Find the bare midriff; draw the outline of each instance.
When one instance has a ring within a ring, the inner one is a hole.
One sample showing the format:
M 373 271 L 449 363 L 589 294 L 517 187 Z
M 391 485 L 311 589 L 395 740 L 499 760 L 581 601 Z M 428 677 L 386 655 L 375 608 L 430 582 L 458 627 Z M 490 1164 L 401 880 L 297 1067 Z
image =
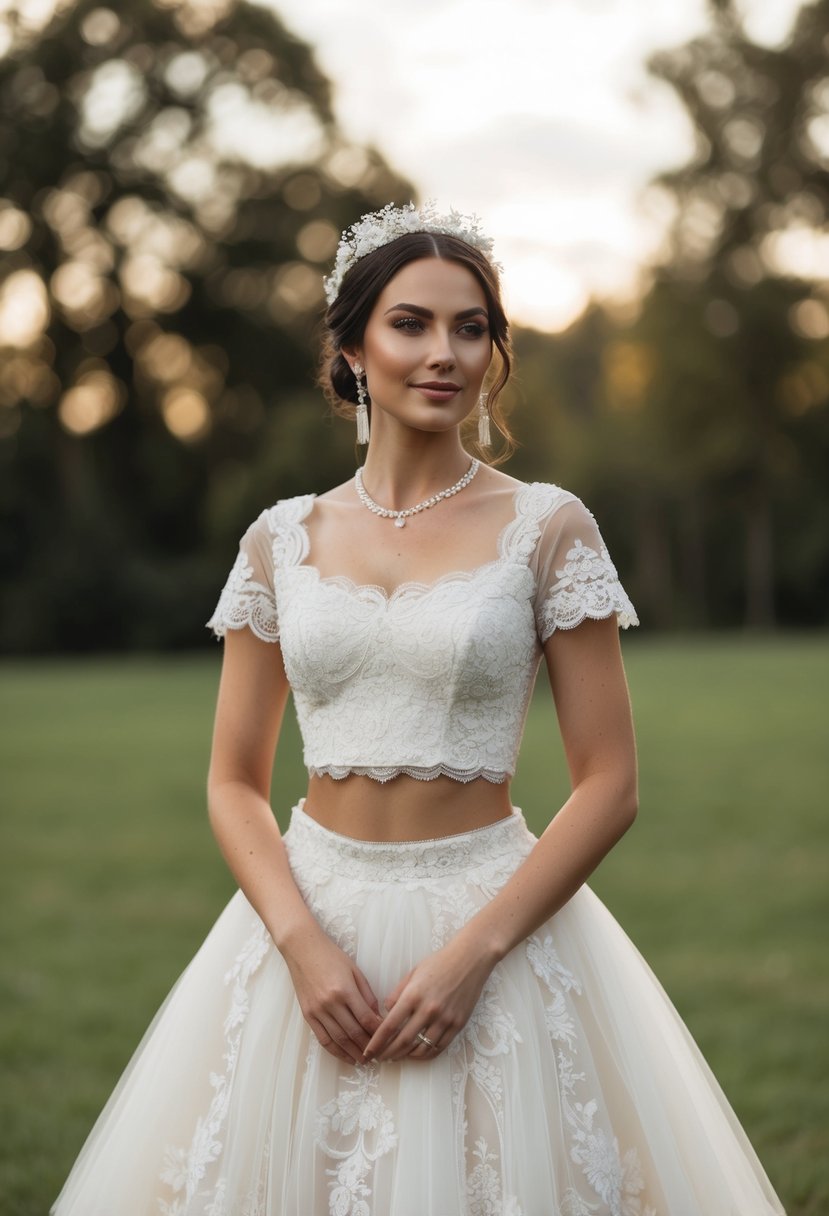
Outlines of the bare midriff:
M 403 774 L 383 784 L 366 776 L 352 775 L 338 780 L 326 775 L 311 775 L 304 805 L 305 812 L 329 830 L 365 841 L 397 842 L 430 839 L 462 833 L 491 824 L 512 814 L 508 782 L 495 784 L 482 777 L 463 783 L 444 775 L 424 782 Z

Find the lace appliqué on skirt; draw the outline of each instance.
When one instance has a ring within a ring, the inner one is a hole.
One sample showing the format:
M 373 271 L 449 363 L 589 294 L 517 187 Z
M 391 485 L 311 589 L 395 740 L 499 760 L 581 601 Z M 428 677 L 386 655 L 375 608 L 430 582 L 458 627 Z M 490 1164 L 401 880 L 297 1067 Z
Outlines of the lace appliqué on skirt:
M 294 817 L 291 830 L 294 844 L 305 854 L 295 874 L 307 898 L 315 898 L 325 930 L 349 953 L 354 953 L 359 935 L 358 925 L 367 885 L 391 882 L 426 897 L 431 923 L 430 950 L 439 950 L 505 882 L 529 850 L 532 841 L 517 814 L 480 830 L 438 840 L 392 844 L 354 841 L 319 829 L 312 819 Z M 466 1204 L 462 1216 L 525 1216 L 518 1198 L 507 1189 L 505 1163 L 509 1135 L 507 1105 L 515 1101 L 515 1058 L 527 1049 L 506 996 L 501 968 L 496 967 L 486 984 L 468 1022 L 446 1052 L 453 1098 L 457 1176 L 463 1183 Z M 530 938 L 523 949 L 528 963 L 547 995 L 544 1012 L 551 1054 L 555 1056 L 570 1158 L 583 1181 L 567 1187 L 563 1211 L 579 1216 L 656 1216 L 656 1210 L 639 1201 L 644 1185 L 636 1148 L 621 1151 L 595 1096 L 585 1092 L 586 1074 L 578 1070 L 579 1042 L 578 1019 L 569 1002 L 582 994 L 582 984 L 561 962 L 550 935 Z M 371 1205 L 375 1164 L 399 1144 L 394 1114 L 382 1097 L 382 1065 L 370 1064 L 342 1076 L 338 1094 L 318 1110 L 315 1143 L 329 1159 L 329 1216 L 381 1216 Z
M 527 942 L 526 953 L 533 970 L 553 998 L 545 1009 L 545 1018 L 550 1037 L 555 1045 L 563 1116 L 571 1137 L 570 1155 L 573 1162 L 581 1167 L 585 1178 L 600 1202 L 579 1192 L 575 1187 L 568 1188 L 562 1210 L 565 1216 L 593 1216 L 600 1212 L 615 1216 L 657 1216 L 656 1209 L 641 1200 L 644 1183 L 637 1150 L 629 1147 L 622 1155 L 617 1139 L 609 1130 L 598 1103 L 586 1090 L 586 1073 L 578 1070 L 579 1045 L 575 1019 L 569 1006 L 570 994 L 582 997 L 582 984 L 561 962 L 554 947 L 552 936 L 546 935 L 543 940 L 534 934 Z
M 391 1110 L 385 1104 L 379 1091 L 379 1066 L 373 1065 L 356 1066 L 337 1096 L 325 1104 L 318 1112 L 314 1139 L 320 1151 L 337 1164 L 325 1170 L 330 1182 L 329 1210 L 332 1216 L 372 1216 L 370 1180 L 376 1161 L 396 1147 L 398 1139 Z
M 248 988 L 250 979 L 257 970 L 271 945 L 269 937 L 261 921 L 256 917 L 251 935 L 224 979 L 225 985 L 232 986 L 230 1005 L 224 1023 L 225 1047 L 224 1057 L 225 1072 L 221 1074 L 211 1073 L 209 1080 L 214 1093 L 207 1112 L 198 1120 L 189 1148 L 168 1147 L 160 1180 L 172 1190 L 174 1199 L 159 1199 L 159 1210 L 162 1216 L 186 1216 L 197 1197 L 209 1200 L 200 1210 L 207 1216 L 225 1216 L 226 1210 L 223 1201 L 225 1187 L 221 1178 L 206 1192 L 199 1193 L 209 1165 L 220 1158 L 224 1146 L 219 1138 L 228 1110 L 243 1029 L 250 1007 Z M 237 1212 L 233 1216 L 248 1216 L 247 1212 Z M 252 1211 L 249 1216 L 259 1216 Z
M 734 1115 L 673 1007 L 631 942 L 589 888 L 584 887 L 529 939 L 511 951 L 495 966 L 463 1031 L 433 1061 L 351 1065 L 323 1051 L 302 1016 L 287 967 L 242 893 L 235 893 L 134 1056 L 52 1210 L 56 1216 L 127 1216 L 439 1216 L 662 1216 L 685 1211 L 713 1216 L 783 1216 L 783 1209 Z M 329 832 L 296 808 L 284 844 L 297 882 L 320 925 L 351 954 L 379 1000 L 493 897 L 532 849 L 534 841 L 518 813 L 490 827 L 437 840 L 397 844 L 361 842 Z

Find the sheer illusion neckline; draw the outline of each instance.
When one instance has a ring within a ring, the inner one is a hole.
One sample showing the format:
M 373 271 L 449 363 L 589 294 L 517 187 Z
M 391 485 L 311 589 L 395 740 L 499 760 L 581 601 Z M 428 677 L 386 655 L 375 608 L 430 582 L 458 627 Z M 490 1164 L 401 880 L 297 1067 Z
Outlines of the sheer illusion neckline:
M 308 571 L 318 584 L 337 587 L 358 598 L 375 599 L 389 603 L 407 596 L 427 594 L 447 584 L 470 582 L 504 565 L 514 555 L 509 542 L 522 518 L 519 499 L 521 494 L 529 488 L 530 483 L 520 484 L 512 493 L 512 514 L 499 531 L 496 542 L 496 556 L 469 569 L 451 569 L 429 581 L 405 580 L 390 591 L 379 584 L 359 582 L 344 574 L 323 575 L 317 566 L 307 560 L 311 546 L 306 522 L 313 508 L 317 494 L 307 495 L 301 515 L 294 521 L 301 540 L 300 550 L 293 564 L 293 569 Z

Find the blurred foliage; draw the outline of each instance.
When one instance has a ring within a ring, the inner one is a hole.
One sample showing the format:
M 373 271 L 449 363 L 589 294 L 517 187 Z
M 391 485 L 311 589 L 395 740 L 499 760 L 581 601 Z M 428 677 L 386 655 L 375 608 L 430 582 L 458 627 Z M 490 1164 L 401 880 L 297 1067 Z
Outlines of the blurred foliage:
M 532 474 L 544 476 L 552 463 L 592 504 L 629 573 L 628 581 L 645 619 L 655 624 L 826 624 L 829 591 L 829 0 L 803 6 L 786 45 L 767 49 L 748 40 L 732 0 L 717 0 L 708 35 L 652 57 L 650 71 L 674 90 L 693 129 L 695 151 L 687 165 L 661 176 L 652 188 L 672 205 L 674 220 L 660 266 L 654 268 L 635 320 L 621 321 L 594 305 L 559 339 L 520 333 L 517 343 L 527 399 L 546 400 L 544 424 L 537 412 L 531 419 Z
M 43 30 L 26 29 L 22 5 L 4 20 L 13 44 L 0 63 L 0 245 L 5 251 L 0 278 L 0 556 L 4 587 L 0 616 L 0 648 L 13 651 L 177 645 L 197 641 L 241 526 L 273 495 L 326 488 L 354 458 L 347 427 L 324 433 L 325 403 L 313 389 L 315 332 L 322 302 L 321 274 L 332 258 L 341 230 L 365 209 L 413 193 L 372 150 L 350 145 L 336 128 L 328 87 L 308 47 L 287 32 L 272 13 L 250 4 L 131 0 L 116 11 L 88 1 L 58 10 Z
M 350 427 L 328 421 L 322 396 L 313 386 L 322 273 L 331 261 L 339 231 L 367 208 L 414 195 L 372 149 L 352 146 L 337 128 L 329 88 L 308 47 L 291 35 L 271 12 L 239 0 L 129 0 L 115 11 L 92 2 L 59 3 L 44 24 L 42 5 L 12 5 L 0 22 L 0 229 L 0 572 L 0 651 L 182 646 L 198 642 L 242 530 L 263 505 L 293 493 L 322 490 L 351 473 L 355 454 Z M 594 304 L 562 335 L 517 330 L 516 428 L 522 445 L 509 468 L 517 477 L 561 480 L 591 504 L 644 620 L 655 626 L 826 623 L 829 600 L 829 231 L 829 0 L 804 6 L 785 46 L 761 48 L 746 37 L 733 0 L 712 0 L 708 34 L 653 57 L 649 68 L 680 100 L 695 138 L 692 158 L 650 187 L 675 216 L 659 266 L 651 268 L 635 316 Z

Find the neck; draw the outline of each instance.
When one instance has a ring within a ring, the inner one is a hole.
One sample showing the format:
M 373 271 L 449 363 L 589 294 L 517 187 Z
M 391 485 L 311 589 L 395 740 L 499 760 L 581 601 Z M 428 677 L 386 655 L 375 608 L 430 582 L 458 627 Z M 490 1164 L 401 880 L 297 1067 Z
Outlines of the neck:
M 404 509 L 452 485 L 464 475 L 470 466 L 471 458 L 462 447 L 458 429 L 442 434 L 414 432 L 407 428 L 404 434 L 372 434 L 364 463 L 363 480 L 369 494 L 383 506 L 393 510 Z

